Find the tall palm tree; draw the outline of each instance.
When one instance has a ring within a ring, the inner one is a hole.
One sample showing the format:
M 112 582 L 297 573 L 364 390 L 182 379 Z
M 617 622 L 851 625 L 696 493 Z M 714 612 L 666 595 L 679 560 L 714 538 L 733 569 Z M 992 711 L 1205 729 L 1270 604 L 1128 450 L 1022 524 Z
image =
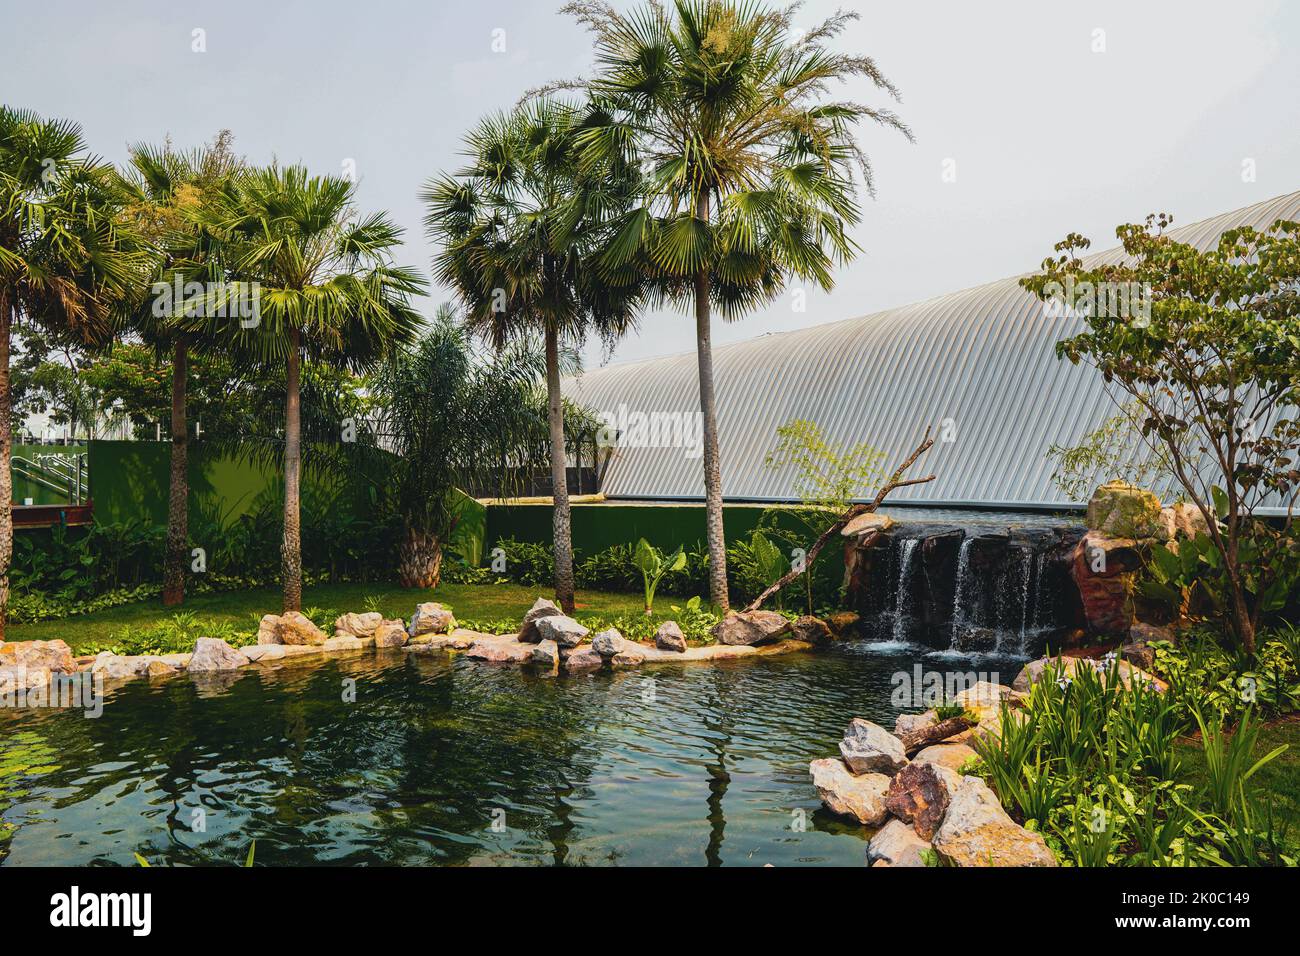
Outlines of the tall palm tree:
M 126 318 L 132 328 L 152 344 L 159 354 L 172 353 L 171 445 L 168 525 L 164 566 L 163 605 L 174 606 L 183 603 L 188 542 L 188 433 L 186 395 L 190 351 L 194 335 L 176 327 L 174 319 L 185 306 L 177 300 L 160 316 L 157 297 L 151 292 L 155 281 L 169 288 L 178 277 L 182 282 L 200 278 L 218 280 L 222 277 L 209 253 L 210 238 L 202 226 L 202 206 L 226 187 L 240 164 L 232 151 L 229 131 L 223 131 L 209 144 L 190 152 L 138 143 L 129 148 L 129 165 L 122 178 L 130 200 L 126 212 L 155 247 L 156 263 L 151 280 Z
M 456 290 L 465 307 L 467 323 L 499 349 L 513 339 L 541 333 L 544 340 L 550 438 L 556 597 L 566 612 L 574 609 L 574 575 L 561 376 L 561 353 L 567 345 L 578 345 L 590 331 L 612 342 L 633 324 L 641 292 L 634 269 L 610 269 L 598 276 L 591 257 L 609 238 L 609 226 L 625 208 L 635 182 L 634 169 L 619 161 L 578 169 L 577 141 L 582 113 L 568 103 L 539 98 L 484 120 L 465 140 L 469 163 L 460 173 L 431 179 L 424 193 L 429 234 L 442 248 L 434 264 L 438 279 Z
M 728 606 L 720 459 L 711 347 L 711 323 L 714 306 L 729 321 L 778 296 L 792 276 L 831 288 L 833 266 L 851 259 L 858 249 L 847 230 L 860 220 L 855 173 L 870 192 L 871 169 L 853 134 L 864 119 L 910 134 L 893 112 L 829 97 L 829 83 L 861 78 L 897 99 L 897 92 L 869 58 L 831 51 L 828 45 L 857 14 L 840 12 L 801 37 L 791 32 L 794 7 L 775 10 L 747 0 L 677 0 L 669 5 L 652 4 L 623 14 L 604 3 L 576 2 L 564 8 L 593 30 L 597 71 L 587 84 L 593 111 L 581 135 L 585 163 L 599 166 L 620 160 L 644 168 L 642 203 L 625 217 L 619 234 L 601 262 L 615 272 L 642 258 L 650 264 L 664 298 L 695 311 L 711 599 L 722 609 Z
M 108 337 L 113 311 L 136 284 L 146 263 L 132 235 L 119 220 L 121 198 L 110 167 L 87 155 L 80 127 L 72 122 L 43 118 L 31 112 L 0 105 L 0 640 L 4 635 L 4 617 L 8 599 L 8 574 L 13 544 L 11 475 L 12 425 L 10 385 L 10 339 L 15 323 L 29 323 L 47 330 L 55 340 L 95 345 Z
M 303 358 L 360 371 L 376 367 L 393 346 L 412 341 L 421 323 L 409 300 L 424 291 L 425 281 L 416 271 L 392 264 L 391 250 L 400 243 L 402 232 L 384 212 L 361 216 L 354 203 L 355 185 L 342 177 L 310 176 L 302 166 L 274 166 L 238 173 L 204 220 L 219 238 L 218 256 L 232 284 L 221 292 L 225 299 L 250 294 L 258 305 L 253 318 L 211 318 L 211 313 L 182 322 L 187 329 L 229 337 L 232 354 L 263 366 L 283 363 L 286 376 L 283 453 L 285 490 L 282 565 L 284 611 L 301 609 L 302 582 L 300 503 L 302 461 L 300 389 Z

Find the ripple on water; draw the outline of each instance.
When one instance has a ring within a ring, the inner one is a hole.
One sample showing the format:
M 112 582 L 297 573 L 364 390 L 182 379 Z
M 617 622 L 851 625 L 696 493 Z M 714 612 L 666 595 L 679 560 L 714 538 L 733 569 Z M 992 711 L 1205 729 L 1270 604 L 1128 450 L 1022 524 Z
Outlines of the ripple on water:
M 228 864 L 241 860 L 255 838 L 259 862 L 270 864 L 738 864 L 863 863 L 865 832 L 822 813 L 807 773 L 808 760 L 832 754 L 845 725 L 856 715 L 892 725 L 891 676 L 910 669 L 927 649 L 847 646 L 822 654 L 703 665 L 678 665 L 556 679 L 441 655 L 363 655 L 244 671 L 218 684 L 134 682 L 115 691 L 98 720 L 67 711 L 0 716 L 0 761 L 8 762 L 23 747 L 58 757 L 20 785 L 27 792 L 2 811 L 4 821 L 18 825 L 5 864 L 133 863 L 133 853 L 177 865 Z M 343 702 L 348 681 L 355 681 L 355 703 Z

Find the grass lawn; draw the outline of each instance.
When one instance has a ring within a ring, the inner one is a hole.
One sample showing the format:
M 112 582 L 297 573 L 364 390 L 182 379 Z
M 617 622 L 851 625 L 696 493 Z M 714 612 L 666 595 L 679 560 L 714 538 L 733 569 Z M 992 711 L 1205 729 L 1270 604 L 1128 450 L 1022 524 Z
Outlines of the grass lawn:
M 1288 749 L 1268 763 L 1253 776 L 1247 785 L 1272 795 L 1277 819 L 1282 826 L 1289 826 L 1288 838 L 1293 844 L 1300 843 L 1300 714 L 1292 714 L 1261 728 L 1254 759 L 1258 759 L 1284 743 Z M 1182 771 L 1187 782 L 1201 786 L 1205 781 L 1205 761 L 1201 743 L 1198 737 L 1178 742 L 1177 746 L 1183 761 Z
M 81 645 L 109 639 L 125 627 L 148 627 L 181 611 L 215 622 L 229 622 L 255 633 L 257 618 L 266 613 L 279 613 L 282 598 L 278 588 L 188 596 L 182 608 L 166 609 L 157 600 L 115 607 L 96 613 L 24 625 L 8 625 L 7 641 L 63 639 L 77 654 Z M 517 623 L 538 596 L 551 597 L 547 588 L 529 588 L 512 584 L 463 585 L 444 583 L 429 591 L 405 590 L 392 583 L 320 585 L 304 589 L 303 607 L 330 609 L 340 612 L 365 610 L 367 599 L 373 598 L 384 617 L 409 619 L 418 602 L 433 600 L 449 605 L 460 620 L 507 620 Z M 578 591 L 576 616 L 593 615 L 611 616 L 637 614 L 643 610 L 642 595 Z M 664 616 L 671 614 L 668 598 L 655 603 Z

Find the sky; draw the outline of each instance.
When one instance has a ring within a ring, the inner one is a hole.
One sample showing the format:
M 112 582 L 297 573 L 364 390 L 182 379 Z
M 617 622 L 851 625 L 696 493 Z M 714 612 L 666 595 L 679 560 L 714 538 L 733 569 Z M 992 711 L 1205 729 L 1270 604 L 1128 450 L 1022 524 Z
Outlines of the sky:
M 889 130 L 864 126 L 859 137 L 874 166 L 876 192 L 854 234 L 863 254 L 837 272 L 834 290 L 787 294 L 743 320 L 715 328 L 715 345 L 857 316 L 1032 270 L 1068 231 L 1088 235 L 1095 250 L 1112 246 L 1115 226 L 1166 210 L 1182 225 L 1300 188 L 1300 4 L 1274 0 L 1115 2 L 936 2 L 918 3 L 807 3 L 794 18 L 797 27 L 811 27 L 840 5 L 862 13 L 837 42 L 843 50 L 871 56 L 902 94 L 897 104 L 865 84 L 846 86 L 837 96 L 894 108 L 913 130 L 915 144 Z M 0 102 L 80 122 L 92 150 L 110 162 L 124 162 L 128 144 L 140 141 L 196 146 L 224 127 L 234 131 L 236 150 L 254 162 L 300 162 L 319 174 L 355 170 L 363 210 L 386 209 L 407 231 L 400 261 L 430 273 L 434 248 L 424 235 L 420 188 L 431 176 L 458 168 L 461 137 L 486 113 L 510 107 L 528 88 L 589 72 L 591 38 L 551 0 L 478 0 L 472 3 L 416 2 L 116 0 L 112 3 L 0 0 Z M 585 350 L 587 367 L 689 351 L 694 347 L 693 322 L 680 312 L 650 312 L 610 356 L 594 343 Z M 451 295 L 434 286 L 426 312 Z

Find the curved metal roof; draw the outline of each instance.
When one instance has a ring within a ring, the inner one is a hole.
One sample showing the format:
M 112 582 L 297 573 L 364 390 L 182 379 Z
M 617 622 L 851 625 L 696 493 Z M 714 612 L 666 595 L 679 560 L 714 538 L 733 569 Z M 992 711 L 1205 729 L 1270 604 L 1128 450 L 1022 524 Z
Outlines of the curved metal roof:
M 941 437 L 919 467 L 937 474 L 934 482 L 898 490 L 889 502 L 958 507 L 1044 508 L 1072 506 L 1052 482 L 1048 447 L 1073 445 L 1116 411 L 1096 371 L 1055 358 L 1055 343 L 1078 330 L 1078 320 L 1068 314 L 1052 315 L 1014 277 L 870 315 L 714 348 L 714 360 L 724 498 L 731 500 L 786 501 L 795 498 L 791 473 L 763 465 L 780 425 L 797 418 L 811 419 L 835 442 L 869 444 L 885 453 L 884 465 L 891 468 L 916 446 L 928 424 Z M 569 397 L 596 411 L 616 415 L 621 404 L 630 412 L 695 414 L 698 410 L 698 377 L 694 352 L 591 370 L 565 383 Z M 699 500 L 704 496 L 700 457 L 678 447 L 618 447 L 607 471 L 603 489 L 608 497 Z M 1170 231 L 1178 240 L 1209 249 L 1224 230 L 1243 224 L 1265 229 L 1277 220 L 1300 217 L 1300 191 Z M 1099 262 L 1121 258 L 1117 248 L 1088 257 Z

